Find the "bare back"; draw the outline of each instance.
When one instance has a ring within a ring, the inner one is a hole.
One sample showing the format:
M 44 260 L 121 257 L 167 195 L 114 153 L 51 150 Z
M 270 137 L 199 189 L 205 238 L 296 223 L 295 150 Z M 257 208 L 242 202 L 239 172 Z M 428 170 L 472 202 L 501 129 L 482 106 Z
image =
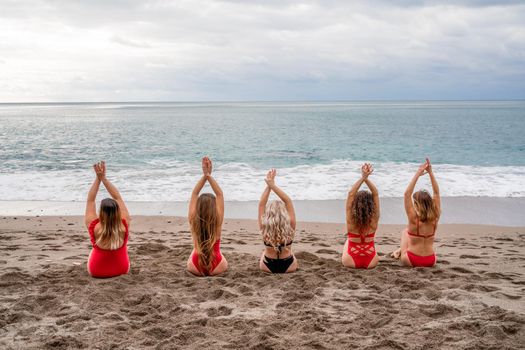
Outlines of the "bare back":
M 438 219 L 432 222 L 421 222 L 416 216 L 416 220 L 410 220 L 407 226 L 408 240 L 408 250 L 417 255 L 425 256 L 430 255 L 434 253 L 433 246 L 437 224 Z

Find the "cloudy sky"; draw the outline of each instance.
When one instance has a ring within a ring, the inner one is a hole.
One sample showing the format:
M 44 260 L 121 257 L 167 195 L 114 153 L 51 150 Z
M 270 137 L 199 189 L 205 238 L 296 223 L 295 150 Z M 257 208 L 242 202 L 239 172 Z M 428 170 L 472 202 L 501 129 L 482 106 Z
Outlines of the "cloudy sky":
M 43 101 L 163 101 L 218 100 L 350 100 L 375 99 L 525 99 L 525 1 L 428 1 L 390 0 L 354 1 L 346 0 L 293 1 L 281 0 L 252 1 L 84 0 L 0 0 L 0 102 Z

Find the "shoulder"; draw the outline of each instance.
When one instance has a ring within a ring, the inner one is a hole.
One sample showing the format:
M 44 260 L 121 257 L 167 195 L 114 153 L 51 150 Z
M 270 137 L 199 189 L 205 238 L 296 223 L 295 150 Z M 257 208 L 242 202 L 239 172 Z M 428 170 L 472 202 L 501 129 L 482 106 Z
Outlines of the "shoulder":
M 99 222 L 99 218 L 95 218 L 97 219 L 94 219 L 89 223 L 88 228 L 89 231 L 94 231 L 95 227 Z

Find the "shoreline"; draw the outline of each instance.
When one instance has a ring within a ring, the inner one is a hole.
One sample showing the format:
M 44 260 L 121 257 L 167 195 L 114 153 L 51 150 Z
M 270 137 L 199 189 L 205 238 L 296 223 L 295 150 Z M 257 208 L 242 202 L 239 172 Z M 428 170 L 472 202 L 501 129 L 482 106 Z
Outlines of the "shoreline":
M 443 212 L 439 224 L 473 224 L 518 227 L 525 226 L 525 217 L 523 213 L 525 206 L 525 197 L 504 198 L 500 197 L 442 197 L 442 204 Z M 85 207 L 85 202 L 45 201 L 0 201 L 0 216 L 70 216 L 83 215 Z M 325 223 L 345 223 L 345 200 L 295 200 L 294 204 L 299 221 Z M 188 202 L 184 201 L 168 202 L 144 202 L 126 201 L 128 207 L 133 216 L 158 216 L 165 217 L 175 216 L 186 217 Z M 403 204 L 403 198 L 397 197 L 382 197 L 381 202 L 381 224 L 406 224 L 406 217 Z M 226 201 L 225 206 L 225 218 L 232 219 L 255 219 L 257 215 L 258 201 Z

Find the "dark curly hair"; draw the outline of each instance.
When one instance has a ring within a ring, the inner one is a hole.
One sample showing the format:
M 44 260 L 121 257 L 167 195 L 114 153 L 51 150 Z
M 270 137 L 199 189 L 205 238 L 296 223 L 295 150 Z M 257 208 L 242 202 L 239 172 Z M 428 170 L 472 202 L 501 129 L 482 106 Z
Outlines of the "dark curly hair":
M 371 192 L 365 190 L 361 190 L 356 194 L 351 206 L 351 214 L 352 220 L 354 224 L 358 229 L 360 233 L 364 233 L 370 226 L 373 217 L 375 213 L 375 206 L 372 194 Z

